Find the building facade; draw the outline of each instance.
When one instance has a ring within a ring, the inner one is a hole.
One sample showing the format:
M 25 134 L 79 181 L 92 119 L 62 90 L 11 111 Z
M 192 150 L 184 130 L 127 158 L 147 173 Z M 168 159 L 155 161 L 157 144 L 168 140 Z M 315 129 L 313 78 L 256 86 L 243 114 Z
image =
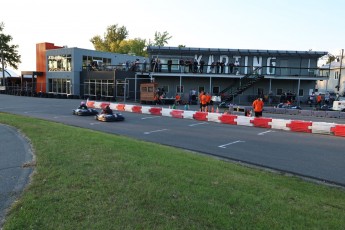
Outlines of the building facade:
M 92 98 L 106 100 L 115 100 L 121 98 L 138 100 L 140 96 L 140 83 L 156 82 L 159 88 L 164 90 L 166 98 L 174 98 L 178 93 L 183 101 L 188 102 L 191 91 L 204 91 L 236 104 L 251 103 L 255 97 L 274 98 L 273 103 L 278 103 L 284 94 L 294 95 L 294 100 L 299 103 L 307 100 L 310 92 L 314 91 L 317 81 L 328 80 L 327 70 L 320 71 L 317 65 L 319 58 L 328 53 L 323 51 L 295 51 L 273 50 L 223 49 L 177 47 L 147 47 L 149 58 L 137 56 L 83 49 L 75 47 L 71 48 L 60 46 L 56 46 L 52 43 L 38 43 L 36 47 L 36 71 L 31 72 L 32 80 L 26 85 L 25 89 L 29 89 L 37 94 L 58 97 Z M 24 90 L 22 85 L 20 91 Z
M 251 102 L 255 97 L 260 96 L 267 97 L 271 94 L 278 103 L 283 94 L 291 94 L 296 96 L 296 100 L 302 102 L 308 100 L 309 92 L 314 90 L 317 81 L 326 79 L 326 77 L 321 75 L 317 66 L 319 58 L 327 54 L 327 52 L 321 51 L 300 51 L 266 50 L 224 49 L 190 48 L 186 47 L 148 47 L 149 56 L 151 61 L 151 70 L 150 76 L 164 88 L 168 96 L 171 97 L 177 93 L 186 101 L 189 96 L 189 92 L 193 89 L 199 92 L 204 91 L 211 93 L 213 95 L 220 95 L 236 103 Z

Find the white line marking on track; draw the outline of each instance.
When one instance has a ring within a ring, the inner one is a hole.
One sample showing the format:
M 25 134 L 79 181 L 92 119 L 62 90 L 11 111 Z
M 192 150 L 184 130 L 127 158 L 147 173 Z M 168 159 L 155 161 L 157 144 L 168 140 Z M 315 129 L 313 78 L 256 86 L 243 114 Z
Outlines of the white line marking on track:
M 201 122 L 203 123 L 198 123 L 189 125 L 189 126 L 193 126 L 205 124 L 209 124 L 206 122 Z
M 157 130 L 146 132 L 143 133 L 145 134 L 149 134 L 157 132 L 160 132 L 168 130 L 169 129 L 160 129 L 162 130 Z
M 276 131 L 270 130 L 263 132 L 257 134 L 259 135 L 263 135 L 267 133 L 274 132 Z
M 101 123 L 99 123 L 90 123 L 90 125 L 97 125 Z
M 226 148 L 226 146 L 231 145 L 238 143 L 244 142 L 246 141 L 237 140 L 239 141 L 236 141 L 222 145 L 218 146 L 218 147 L 222 148 Z
M 161 117 L 159 116 L 149 116 L 151 117 L 146 117 L 140 118 L 144 120 L 145 119 L 159 118 Z

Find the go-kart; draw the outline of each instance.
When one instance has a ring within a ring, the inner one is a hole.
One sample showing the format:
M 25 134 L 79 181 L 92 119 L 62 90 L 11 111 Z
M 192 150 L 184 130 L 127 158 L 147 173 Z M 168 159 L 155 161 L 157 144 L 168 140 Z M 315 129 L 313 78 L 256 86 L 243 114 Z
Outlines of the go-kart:
M 85 116 L 90 116 L 97 115 L 98 113 L 98 111 L 94 109 L 90 108 L 86 109 L 81 109 L 77 108 L 79 109 L 74 109 L 72 113 L 74 114 L 72 115 Z
M 301 110 L 301 107 L 296 105 L 288 104 L 284 103 L 280 103 L 275 107 L 277 108 L 281 108 L 292 109 L 296 109 Z
M 124 119 L 125 119 L 123 115 L 119 113 L 115 113 L 111 114 L 97 114 L 95 117 L 96 120 L 101 121 L 107 122 L 116 121 L 124 121 Z

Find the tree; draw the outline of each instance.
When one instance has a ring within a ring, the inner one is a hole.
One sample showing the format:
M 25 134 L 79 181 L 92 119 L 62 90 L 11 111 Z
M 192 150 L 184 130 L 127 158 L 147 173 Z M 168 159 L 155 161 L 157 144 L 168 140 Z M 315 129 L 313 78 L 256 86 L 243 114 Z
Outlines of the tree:
M 168 35 L 170 34 L 166 31 L 163 32 L 163 34 L 159 32 L 156 31 L 154 37 L 154 44 L 152 45 L 157 46 L 165 46 L 163 45 L 168 44 L 168 40 L 172 38 L 173 37 Z
M 119 27 L 117 23 L 108 27 L 103 39 L 98 35 L 90 39 L 90 41 L 94 46 L 95 50 L 106 52 L 114 52 L 119 53 L 119 47 L 121 42 L 127 38 L 128 34 L 127 28 L 123 26 Z
M 4 34 L 3 31 L 5 26 L 3 22 L 1 22 L 0 25 L 0 36 L 1 62 L 2 74 L 3 76 L 1 85 L 4 86 L 5 80 L 5 69 L 8 65 L 9 66 L 15 69 L 18 69 L 18 64 L 21 63 L 20 56 L 17 51 L 18 45 L 12 45 L 9 43 L 13 40 L 12 36 Z
M 336 60 L 336 56 L 332 55 L 333 54 L 328 53 L 326 58 L 327 58 L 326 64 L 328 64 Z
M 187 45 L 183 45 L 181 44 L 177 46 L 180 48 L 185 48 L 186 46 Z
M 134 39 L 124 40 L 120 42 L 119 47 L 119 53 L 131 54 L 139 56 L 147 56 L 146 47 L 146 40 L 144 39 L 136 38 Z
M 154 42 L 148 41 L 147 43 L 146 39 L 137 38 L 133 39 L 127 39 L 128 33 L 127 29 L 123 26 L 119 27 L 117 23 L 108 27 L 106 32 L 103 38 L 101 36 L 97 35 L 90 39 L 90 41 L 94 47 L 96 51 L 111 52 L 125 54 L 135 55 L 140 56 L 148 56 L 146 48 L 148 46 L 163 46 L 168 43 L 168 40 L 172 38 L 167 31 L 161 33 L 156 31 L 154 37 Z

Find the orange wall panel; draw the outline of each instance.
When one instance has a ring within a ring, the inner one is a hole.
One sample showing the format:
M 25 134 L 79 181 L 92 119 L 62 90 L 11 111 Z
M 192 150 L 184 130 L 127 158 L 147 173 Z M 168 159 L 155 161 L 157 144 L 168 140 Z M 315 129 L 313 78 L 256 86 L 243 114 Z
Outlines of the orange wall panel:
M 39 92 L 39 91 L 46 92 L 46 72 L 47 66 L 46 51 L 51 49 L 55 49 L 64 48 L 62 47 L 56 46 L 52 43 L 48 43 L 46 42 L 44 43 L 40 43 L 36 44 L 36 71 L 40 72 L 44 72 L 42 76 L 37 76 L 37 86 L 36 91 Z

